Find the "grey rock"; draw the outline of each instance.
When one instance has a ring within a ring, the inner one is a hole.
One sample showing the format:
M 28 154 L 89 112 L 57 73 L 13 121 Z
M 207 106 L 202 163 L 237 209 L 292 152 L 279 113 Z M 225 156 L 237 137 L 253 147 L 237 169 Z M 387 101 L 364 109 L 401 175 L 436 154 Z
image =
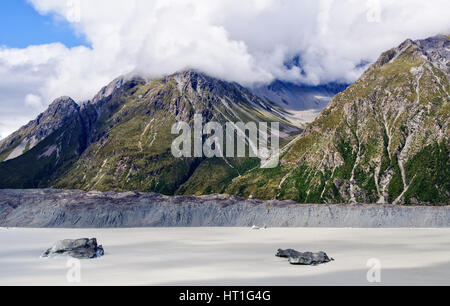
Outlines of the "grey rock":
M 276 255 L 277 257 L 286 258 L 294 257 L 298 257 L 302 254 L 296 250 L 290 249 L 285 250 L 279 249 Z
M 289 257 L 289 263 L 293 265 L 316 265 L 328 263 L 335 260 L 333 258 L 329 258 L 327 254 L 326 253 L 321 251 L 322 252 L 314 253 L 309 252 L 301 253 L 297 256 Z
M 278 257 L 285 258 L 289 258 L 289 263 L 293 265 L 317 265 L 327 263 L 335 260 L 333 258 L 329 258 L 325 252 L 316 252 L 318 253 L 306 252 L 302 253 L 292 249 L 283 250 L 279 249 L 276 255 Z
M 85 238 L 73 240 L 68 239 L 57 242 L 54 246 L 43 253 L 41 257 L 46 258 L 52 258 L 56 257 L 65 256 L 72 257 L 78 259 L 91 259 L 100 257 L 104 255 L 104 251 L 102 246 L 97 244 L 96 238 L 89 239 Z

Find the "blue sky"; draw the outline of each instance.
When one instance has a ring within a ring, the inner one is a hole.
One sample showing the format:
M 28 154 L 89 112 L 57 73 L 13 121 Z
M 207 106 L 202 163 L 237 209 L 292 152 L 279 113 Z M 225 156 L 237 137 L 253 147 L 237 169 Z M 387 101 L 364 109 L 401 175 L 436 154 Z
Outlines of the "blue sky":
M 25 0 L 0 0 L 0 46 L 5 46 L 11 48 L 24 48 L 30 45 L 38 45 L 42 44 L 60 42 L 69 47 L 82 45 L 86 45 L 86 42 L 82 36 L 76 34 L 67 22 L 60 19 L 58 20 L 52 16 L 42 16 Z

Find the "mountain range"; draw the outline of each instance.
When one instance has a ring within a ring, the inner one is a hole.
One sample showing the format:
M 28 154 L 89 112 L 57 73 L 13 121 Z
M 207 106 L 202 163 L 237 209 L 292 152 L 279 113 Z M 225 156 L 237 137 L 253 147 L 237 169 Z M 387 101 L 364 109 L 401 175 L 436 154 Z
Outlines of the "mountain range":
M 407 40 L 399 46 L 384 53 L 353 85 L 347 86 L 332 84 L 316 87 L 301 86 L 278 81 L 263 87 L 248 89 L 236 83 L 222 81 L 197 71 L 189 70 L 156 79 L 130 75 L 118 78 L 102 89 L 92 100 L 79 104 L 67 96 L 57 99 L 37 118 L 0 142 L 0 189 L 46 188 L 156 192 L 168 195 L 198 195 L 218 193 L 234 194 L 248 198 L 290 200 L 300 203 L 348 203 L 449 204 L 450 193 L 449 134 L 450 36 L 439 35 L 423 40 Z M 195 114 L 202 114 L 206 121 L 231 122 L 280 122 L 282 153 L 280 165 L 273 169 L 260 169 L 258 158 L 173 158 L 170 149 L 175 136 L 170 133 L 172 125 L 179 121 L 192 122 Z
M 53 102 L 47 111 L 0 143 L 1 158 L 0 169 L 0 188 L 42 188 L 51 187 L 90 190 L 126 190 L 153 191 L 165 194 L 223 192 L 225 187 L 235 178 L 258 165 L 260 161 L 254 158 L 186 158 L 180 159 L 172 156 L 171 145 L 175 137 L 171 132 L 172 125 L 180 121 L 192 123 L 195 114 L 202 114 L 205 122 L 214 121 L 222 123 L 231 122 L 280 122 L 281 143 L 286 143 L 301 130 L 285 118 L 288 114 L 285 110 L 254 95 L 247 89 L 235 83 L 225 82 L 195 71 L 189 70 L 158 79 L 149 79 L 133 76 L 120 77 L 105 87 L 91 100 L 79 105 L 69 97 L 62 97 Z

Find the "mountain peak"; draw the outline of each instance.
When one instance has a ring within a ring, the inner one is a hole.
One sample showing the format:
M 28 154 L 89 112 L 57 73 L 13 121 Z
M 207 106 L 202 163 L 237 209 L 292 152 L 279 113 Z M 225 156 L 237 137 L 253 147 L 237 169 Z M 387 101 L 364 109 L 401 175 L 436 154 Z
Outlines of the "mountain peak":
M 175 79 L 177 82 L 185 84 L 188 83 L 194 84 L 194 85 L 200 81 L 207 82 L 205 83 L 222 82 L 226 82 L 222 80 L 211 76 L 205 73 L 198 70 L 192 69 L 187 69 L 175 73 L 166 77 L 167 80 L 167 78 L 171 79 Z
M 79 111 L 80 109 L 79 105 L 71 98 L 67 96 L 63 96 L 54 100 L 49 106 L 47 110 L 38 117 L 38 124 L 45 122 L 53 122 L 58 120 L 65 121 L 65 119 L 71 117 L 75 113 Z
M 51 104 L 52 105 L 65 104 L 67 105 L 72 104 L 76 104 L 76 103 L 71 97 L 67 96 L 62 96 L 60 97 L 55 99 Z
M 450 71 L 450 40 L 449 36 L 443 35 L 437 35 L 424 39 L 414 41 L 410 39 L 406 40 L 397 47 L 384 52 L 378 59 L 374 65 L 374 67 L 380 67 L 395 60 L 395 59 L 409 50 L 416 54 L 425 58 L 439 68 L 449 73 Z
M 42 115 L 44 116 L 48 114 L 53 116 L 57 114 L 64 116 L 68 113 L 72 112 L 75 110 L 79 110 L 79 105 L 71 98 L 67 96 L 63 96 L 56 99 L 50 104 L 48 108 Z
M 0 142 L 0 161 L 7 161 L 18 157 L 35 147 L 40 141 L 46 138 L 54 132 L 62 127 L 79 114 L 80 108 L 78 104 L 74 100 L 67 96 L 63 96 L 54 100 L 44 112 L 39 115 L 36 119 L 30 122 L 8 137 Z
M 196 69 L 190 68 L 182 70 L 181 70 L 172 74 L 171 76 L 185 77 L 188 78 L 215 78 L 208 74 Z
M 445 35 L 439 35 L 422 40 L 415 41 L 420 48 L 423 53 L 428 59 L 431 62 L 437 67 L 442 70 L 447 72 L 448 75 L 450 72 L 450 38 Z
M 94 97 L 89 103 L 95 104 L 102 100 L 103 100 L 110 97 L 119 89 L 126 84 L 130 82 L 135 83 L 143 83 L 148 81 L 143 77 L 137 74 L 133 73 L 128 73 L 130 74 L 122 75 L 116 78 L 107 85 L 102 88 Z

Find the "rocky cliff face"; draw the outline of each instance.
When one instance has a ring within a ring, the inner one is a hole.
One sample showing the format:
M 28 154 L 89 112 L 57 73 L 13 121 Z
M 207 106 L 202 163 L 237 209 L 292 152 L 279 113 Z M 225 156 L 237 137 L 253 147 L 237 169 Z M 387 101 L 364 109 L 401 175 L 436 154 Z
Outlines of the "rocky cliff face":
M 357 82 L 335 97 L 317 120 L 310 125 L 296 143 L 284 156 L 280 168 L 270 170 L 256 170 L 235 181 L 226 191 L 248 197 L 265 198 L 292 199 L 302 203 L 340 203 L 344 202 L 412 204 L 417 203 L 449 203 L 450 195 L 449 126 L 450 105 L 449 60 L 450 40 L 445 36 L 439 36 L 419 41 L 407 40 L 397 48 L 387 51 L 363 75 Z
M 293 202 L 245 200 L 234 196 L 212 195 L 197 197 L 189 196 L 169 197 L 158 194 L 129 192 L 120 194 L 112 192 L 103 193 L 98 192 L 65 191 L 55 190 L 0 190 L 0 227 L 94 228 L 141 227 L 172 227 L 229 226 L 250 227 L 254 225 L 273 227 L 387 227 L 419 227 L 450 227 L 450 207 L 433 207 L 419 206 L 411 207 L 387 205 L 299 205 Z

